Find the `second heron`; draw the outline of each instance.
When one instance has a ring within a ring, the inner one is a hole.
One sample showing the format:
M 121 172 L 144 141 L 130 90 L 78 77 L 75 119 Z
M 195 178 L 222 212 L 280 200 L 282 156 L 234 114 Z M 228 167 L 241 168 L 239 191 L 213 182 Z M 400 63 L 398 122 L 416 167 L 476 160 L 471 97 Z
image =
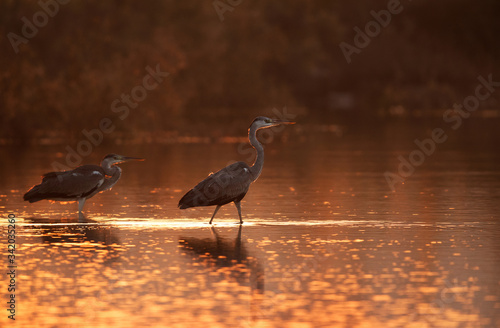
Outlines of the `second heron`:
M 262 144 L 257 140 L 256 133 L 259 129 L 272 127 L 283 124 L 294 124 L 294 122 L 285 121 L 259 116 L 252 123 L 249 129 L 249 138 L 250 144 L 257 150 L 257 156 L 254 164 L 250 166 L 244 162 L 238 162 L 231 164 L 217 172 L 210 175 L 185 194 L 180 201 L 178 205 L 180 209 L 203 206 L 216 206 L 215 210 L 209 223 L 211 224 L 220 207 L 231 202 L 236 205 L 241 225 L 243 222 L 241 212 L 241 201 L 246 194 L 251 183 L 257 180 L 262 170 L 264 162 L 264 150 Z

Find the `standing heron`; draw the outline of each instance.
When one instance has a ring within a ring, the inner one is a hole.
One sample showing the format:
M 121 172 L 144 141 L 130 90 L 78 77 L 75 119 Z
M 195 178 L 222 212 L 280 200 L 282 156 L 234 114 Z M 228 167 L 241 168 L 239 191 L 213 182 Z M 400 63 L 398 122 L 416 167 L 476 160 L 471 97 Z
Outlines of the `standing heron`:
M 217 172 L 210 175 L 185 194 L 179 202 L 178 207 L 182 209 L 193 207 L 217 205 L 209 223 L 211 224 L 220 207 L 231 202 L 236 206 L 241 224 L 243 223 L 241 215 L 241 201 L 246 194 L 251 183 L 257 180 L 262 170 L 264 162 L 264 150 L 262 145 L 258 140 L 256 136 L 257 130 L 271 127 L 283 124 L 294 124 L 295 122 L 271 119 L 263 116 L 258 116 L 252 123 L 248 131 L 249 139 L 251 145 L 257 152 L 257 156 L 254 164 L 250 166 L 244 162 L 238 162 L 231 164 Z
M 73 170 L 58 172 L 50 172 L 43 175 L 42 183 L 34 186 L 24 195 L 24 200 L 33 203 L 44 199 L 60 201 L 79 201 L 78 211 L 81 213 L 86 200 L 92 197 L 99 192 L 111 189 L 120 178 L 122 170 L 116 164 L 132 160 L 144 160 L 140 158 L 129 157 L 113 154 L 109 154 L 101 161 L 101 166 L 95 165 L 82 165 Z

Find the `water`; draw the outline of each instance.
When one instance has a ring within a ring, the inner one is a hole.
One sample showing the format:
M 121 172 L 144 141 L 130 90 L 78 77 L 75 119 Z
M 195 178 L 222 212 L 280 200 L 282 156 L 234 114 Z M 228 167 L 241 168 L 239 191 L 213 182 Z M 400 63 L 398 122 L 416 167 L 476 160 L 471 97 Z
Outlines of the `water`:
M 238 154 L 237 143 L 183 144 L 110 147 L 109 151 L 145 157 L 146 161 L 123 164 L 123 177 L 112 190 L 98 195 L 87 202 L 84 217 L 76 215 L 76 203 L 22 202 L 22 194 L 46 172 L 62 147 L 41 147 L 22 151 L 2 148 L 0 207 L 2 235 L 7 233 L 7 213 L 16 214 L 16 327 L 123 327 L 146 326 L 191 327 L 195 324 L 220 327 L 500 327 L 500 232 L 498 218 L 500 207 L 500 155 L 494 147 L 463 144 L 455 141 L 443 145 L 392 193 L 383 175 L 386 170 L 397 171 L 398 155 L 407 156 L 414 148 L 412 134 L 399 136 L 393 144 L 386 136 L 371 141 L 365 136 L 340 138 L 330 133 L 319 133 L 306 142 L 297 137 L 286 142 L 276 141 L 266 146 L 266 161 L 263 173 L 242 202 L 244 223 L 240 228 L 235 207 L 231 203 L 220 210 L 211 228 L 207 223 L 214 207 L 180 210 L 175 206 L 183 194 L 205 176 L 235 160 L 249 160 L 248 153 Z M 8 300 L 7 279 L 3 274 L 1 291 L 2 305 Z M 85 161 L 96 162 L 107 151 L 100 150 Z M 0 319 L 2 326 L 11 323 L 4 309 Z M 3 271 L 7 270 L 7 255 L 3 255 Z

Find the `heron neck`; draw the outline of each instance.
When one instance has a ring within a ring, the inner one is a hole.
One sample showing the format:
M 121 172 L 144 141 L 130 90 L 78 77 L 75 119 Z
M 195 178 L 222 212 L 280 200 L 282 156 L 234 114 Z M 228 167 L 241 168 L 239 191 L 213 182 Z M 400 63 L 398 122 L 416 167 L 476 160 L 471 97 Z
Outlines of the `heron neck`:
M 121 168 L 117 166 L 110 165 L 109 163 L 104 163 L 103 162 L 102 167 L 106 175 L 111 177 L 105 179 L 102 186 L 101 185 L 102 190 L 106 190 L 112 188 L 113 185 L 120 179 L 121 175 Z
M 255 149 L 257 153 L 257 155 L 255 161 L 251 167 L 250 169 L 252 174 L 254 177 L 254 182 L 260 175 L 263 167 L 264 161 L 264 150 L 262 145 L 258 140 L 256 136 L 257 129 L 253 126 L 251 126 L 249 130 L 249 139 L 250 143 Z

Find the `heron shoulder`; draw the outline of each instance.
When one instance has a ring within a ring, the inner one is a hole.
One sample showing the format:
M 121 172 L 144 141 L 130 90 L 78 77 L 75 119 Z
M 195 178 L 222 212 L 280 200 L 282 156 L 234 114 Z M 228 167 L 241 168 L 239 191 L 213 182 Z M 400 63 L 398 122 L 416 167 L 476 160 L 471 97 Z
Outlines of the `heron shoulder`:
M 231 164 L 227 166 L 226 167 L 225 169 L 231 172 L 236 172 L 240 171 L 249 172 L 250 167 L 247 163 L 240 161 Z
M 71 171 L 68 171 L 75 175 L 92 176 L 98 176 L 105 177 L 106 175 L 103 168 L 101 166 L 93 165 L 82 165 Z
M 196 185 L 193 189 L 203 189 L 212 186 L 214 183 L 225 187 L 236 184 L 241 185 L 249 185 L 252 181 L 252 176 L 249 165 L 244 162 L 237 162 L 231 164 L 220 170 L 214 173 L 210 173 L 205 179 Z
M 91 190 L 102 185 L 106 177 L 104 170 L 100 166 L 94 165 L 83 165 L 72 170 L 57 172 L 50 172 L 43 175 L 42 185 L 51 186 L 51 188 L 75 188 L 77 184 L 79 188 Z
M 44 174 L 43 177 L 45 181 L 45 178 L 55 178 L 59 176 L 100 176 L 104 177 L 105 173 L 102 167 L 95 165 L 83 165 L 71 170 L 56 172 L 49 172 Z
M 229 165 L 214 174 L 214 176 L 219 177 L 221 176 L 226 177 L 232 179 L 244 180 L 251 179 L 253 178 L 250 167 L 247 163 L 240 161 L 241 162 L 236 162 Z

